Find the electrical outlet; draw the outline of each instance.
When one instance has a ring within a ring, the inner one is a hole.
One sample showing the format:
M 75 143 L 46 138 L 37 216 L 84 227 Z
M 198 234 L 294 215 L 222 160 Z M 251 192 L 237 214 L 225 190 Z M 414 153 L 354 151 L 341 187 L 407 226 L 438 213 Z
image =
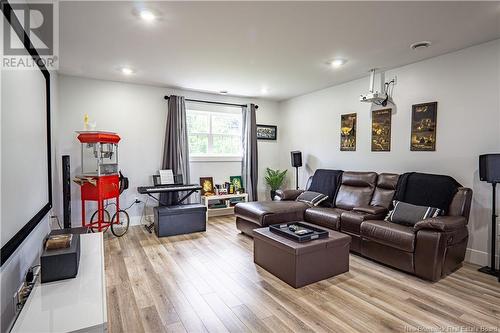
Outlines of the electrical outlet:
M 17 313 L 19 305 L 22 301 L 22 297 L 25 286 L 24 281 L 18 288 L 16 292 L 14 293 L 13 300 L 14 308 Z

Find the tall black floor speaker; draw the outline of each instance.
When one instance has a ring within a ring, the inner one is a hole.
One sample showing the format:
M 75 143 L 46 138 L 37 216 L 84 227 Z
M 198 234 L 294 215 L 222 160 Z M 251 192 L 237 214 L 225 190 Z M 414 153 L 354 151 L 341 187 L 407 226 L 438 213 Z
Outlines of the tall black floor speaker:
M 62 176 L 63 198 L 63 224 L 64 228 L 71 228 L 71 191 L 70 184 L 71 186 L 70 165 L 70 155 L 62 155 Z
M 302 165 L 302 153 L 299 151 L 291 151 L 291 161 L 292 167 L 295 167 L 296 169 L 296 187 L 297 191 L 299 189 L 298 180 L 298 170 Z
M 496 210 L 496 184 L 500 182 L 500 154 L 486 154 L 479 156 L 479 175 L 481 181 L 485 181 L 492 184 L 492 210 L 491 221 L 492 225 L 491 230 L 491 239 L 490 266 L 486 266 L 479 269 L 479 271 L 488 274 L 497 276 L 500 282 L 500 258 L 499 261 L 499 268 L 497 269 L 495 264 L 496 246 L 497 233 L 496 232 L 497 217 Z

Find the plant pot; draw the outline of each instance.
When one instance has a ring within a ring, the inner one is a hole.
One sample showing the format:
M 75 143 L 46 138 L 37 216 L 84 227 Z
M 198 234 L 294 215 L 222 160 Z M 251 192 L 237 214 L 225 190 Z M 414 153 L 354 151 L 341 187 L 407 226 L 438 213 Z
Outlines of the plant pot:
M 274 199 L 276 195 L 276 190 L 271 190 L 270 192 L 271 200 L 273 201 L 276 199 Z

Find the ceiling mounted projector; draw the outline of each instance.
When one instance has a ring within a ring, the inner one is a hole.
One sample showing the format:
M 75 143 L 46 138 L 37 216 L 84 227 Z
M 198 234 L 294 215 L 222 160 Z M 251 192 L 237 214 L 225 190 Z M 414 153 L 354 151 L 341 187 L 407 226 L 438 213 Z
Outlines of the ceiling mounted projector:
M 379 105 L 386 106 L 389 101 L 392 103 L 388 94 L 388 83 L 384 83 L 384 92 L 374 91 L 375 73 L 375 69 L 370 69 L 370 81 L 369 92 L 364 95 L 360 95 L 360 102 L 373 103 Z M 390 82 L 394 84 L 394 80 Z

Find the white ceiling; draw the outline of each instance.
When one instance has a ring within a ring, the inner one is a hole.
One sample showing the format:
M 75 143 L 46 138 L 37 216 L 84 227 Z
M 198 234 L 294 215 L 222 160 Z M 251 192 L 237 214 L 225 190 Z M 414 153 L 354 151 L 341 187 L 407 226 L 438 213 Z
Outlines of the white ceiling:
M 281 100 L 365 76 L 370 68 L 393 68 L 491 40 L 500 38 L 500 2 L 266 2 L 103 2 L 86 1 L 82 2 L 60 2 L 60 72 L 72 75 L 156 85 L 208 92 L 228 91 L 230 95 L 258 97 Z M 151 23 L 142 21 L 134 14 L 142 5 L 161 14 L 161 19 Z M 339 69 L 332 69 L 324 63 L 336 57 L 346 58 L 349 62 Z M 432 48 L 414 51 L 409 48 L 410 43 L 422 40 L 432 41 Z M 137 72 L 126 78 L 118 70 L 121 66 L 132 66 Z M 267 94 L 262 93 L 262 88 L 267 88 Z

